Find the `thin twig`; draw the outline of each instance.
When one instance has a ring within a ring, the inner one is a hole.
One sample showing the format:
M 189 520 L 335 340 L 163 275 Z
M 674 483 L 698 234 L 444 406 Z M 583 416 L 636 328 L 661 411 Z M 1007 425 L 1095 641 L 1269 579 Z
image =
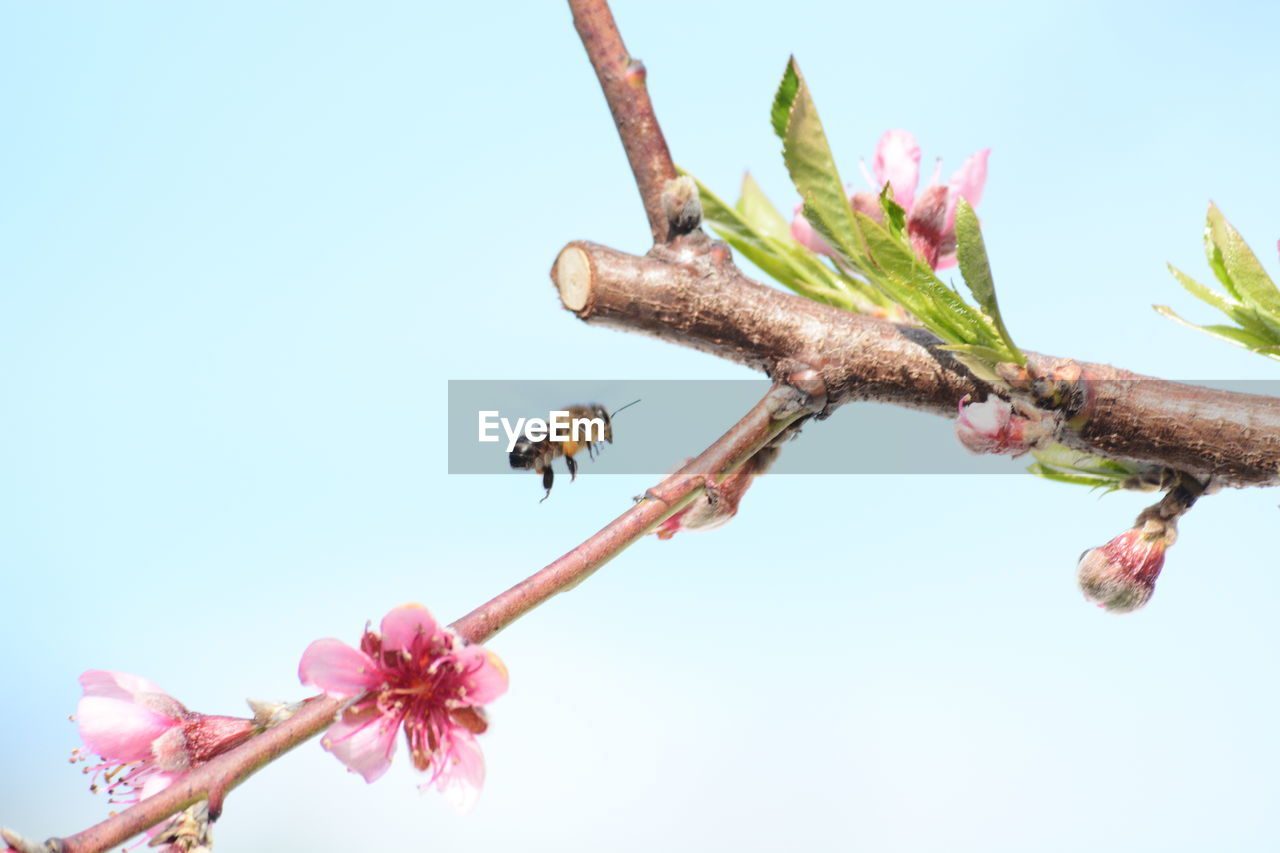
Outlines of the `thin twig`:
M 822 406 L 822 390 L 811 382 L 802 384 L 807 394 L 787 385 L 777 385 L 736 424 L 703 453 L 648 492 L 644 498 L 578 546 L 533 575 L 451 624 L 452 628 L 469 642 L 481 643 L 556 594 L 571 589 L 702 493 L 707 477 L 720 477 L 741 465 L 789 426 Z M 45 849 L 65 853 L 98 853 L 123 842 L 198 801 L 208 799 L 210 816 L 217 819 L 226 794 L 262 767 L 328 728 L 346 702 L 321 696 L 309 698 L 291 718 L 187 774 L 164 790 L 77 834 L 45 842 Z
M 646 86 L 646 70 L 641 62 L 629 56 L 606 0 L 569 0 L 574 22 L 605 96 L 625 150 L 648 217 L 655 244 L 666 243 L 670 228 L 661 201 L 661 194 L 666 184 L 678 175 L 659 125 Z

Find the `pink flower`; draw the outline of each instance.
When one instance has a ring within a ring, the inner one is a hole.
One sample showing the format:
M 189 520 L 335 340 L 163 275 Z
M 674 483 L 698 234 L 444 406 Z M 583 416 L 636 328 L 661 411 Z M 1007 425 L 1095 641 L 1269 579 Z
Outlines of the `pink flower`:
M 1039 431 L 1034 426 L 1029 419 L 1014 414 L 1012 406 L 998 397 L 992 396 L 982 403 L 970 403 L 967 395 L 960 402 L 955 428 L 957 437 L 965 448 L 974 454 L 1005 454 L 1017 457 L 1032 449 Z
M 414 604 L 394 608 L 382 621 L 380 634 L 366 628 L 359 651 L 335 639 L 316 640 L 306 649 L 299 666 L 300 679 L 336 698 L 361 697 L 345 709 L 323 739 L 322 746 L 370 783 L 386 773 L 395 750 L 395 738 L 402 724 L 413 767 L 431 774 L 423 788 L 432 783 L 462 812 L 473 806 L 484 780 L 484 764 L 475 736 L 486 731 L 487 723 L 482 707 L 507 691 L 508 675 L 500 659 L 479 645 L 469 645 L 450 630 L 439 626 L 425 607 Z
M 987 175 L 987 163 L 991 149 L 984 149 L 970 156 L 952 176 L 947 187 L 939 184 L 941 165 L 940 160 L 928 185 L 917 195 L 919 172 L 920 150 L 912 134 L 904 130 L 889 130 L 881 137 L 872 166 L 875 178 L 872 186 L 878 189 L 889 183 L 895 201 L 906 211 L 908 236 L 917 252 L 933 269 L 947 268 L 956 264 L 955 212 L 960 198 L 964 198 L 975 208 L 980 202 Z M 860 207 L 856 201 L 851 200 L 855 207 Z
M 145 678 L 125 673 L 97 670 L 84 672 L 80 678 L 84 693 L 75 712 L 80 735 L 88 752 L 100 755 L 102 762 L 85 770 L 95 775 L 94 791 L 104 786 L 115 803 L 133 803 L 155 794 L 193 768 L 245 742 L 259 730 L 254 720 L 194 713 Z M 82 749 L 73 753 L 75 760 L 86 760 Z
M 1102 546 L 1085 552 L 1078 563 L 1078 581 L 1086 599 L 1111 612 L 1126 613 L 1139 609 L 1147 603 L 1153 594 L 1156 581 L 1163 567 L 1165 551 L 1174 541 L 1175 533 L 1172 522 L 1162 521 L 1146 524 L 1129 530 Z
M 894 200 L 906 211 L 908 235 L 916 252 L 935 270 L 953 266 L 956 262 L 955 212 L 959 199 L 964 198 L 975 208 L 980 201 L 986 180 L 990 149 L 985 149 L 970 156 L 943 187 L 939 182 L 941 166 L 940 160 L 928 185 L 918 193 L 920 149 L 913 135 L 906 130 L 888 130 L 880 139 L 872 164 L 874 178 L 863 169 L 864 178 L 876 189 L 877 193 L 854 192 L 849 199 L 852 208 L 882 222 L 883 217 L 876 195 L 886 184 L 890 186 Z M 832 251 L 802 215 L 800 205 L 795 209 L 791 229 L 792 237 L 815 253 L 831 255 Z

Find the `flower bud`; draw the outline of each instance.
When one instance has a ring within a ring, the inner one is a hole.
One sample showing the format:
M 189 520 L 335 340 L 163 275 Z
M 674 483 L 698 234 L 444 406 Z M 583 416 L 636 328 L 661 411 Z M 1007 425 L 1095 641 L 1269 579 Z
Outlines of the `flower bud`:
M 703 213 L 696 183 L 692 178 L 686 175 L 668 181 L 664 187 L 661 197 L 662 206 L 673 236 L 691 233 L 700 227 Z
M 1147 603 L 1153 594 L 1156 580 L 1163 566 L 1165 550 L 1176 538 L 1172 522 L 1149 522 L 1125 532 L 1104 545 L 1085 552 L 1078 563 L 1078 582 L 1086 599 L 1113 613 L 1126 613 L 1139 609 Z
M 957 437 L 965 448 L 974 454 L 1005 454 L 1017 457 L 1032 449 L 1042 430 L 1027 418 L 1014 414 L 1012 406 L 994 395 L 981 403 L 970 403 L 967 396 L 960 401 L 955 428 Z
M 830 246 L 821 235 L 820 236 L 803 214 L 803 202 L 795 205 L 790 231 L 793 238 L 804 247 L 815 253 L 830 256 L 835 255 Z
M 653 531 L 660 540 L 668 540 L 681 531 L 709 531 L 727 524 L 736 514 L 742 498 L 756 477 L 766 472 L 779 455 L 778 446 L 765 446 L 736 470 L 717 482 L 708 481 L 705 493 L 699 496 L 689 505 L 666 520 Z

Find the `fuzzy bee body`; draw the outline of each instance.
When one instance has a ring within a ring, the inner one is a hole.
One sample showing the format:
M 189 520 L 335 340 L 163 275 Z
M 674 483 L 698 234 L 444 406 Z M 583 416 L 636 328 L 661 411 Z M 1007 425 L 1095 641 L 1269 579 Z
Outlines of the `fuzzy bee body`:
M 548 498 L 554 481 L 553 461 L 563 456 L 572 480 L 576 479 L 577 463 L 576 455 L 584 450 L 593 459 L 600 443 L 612 443 L 612 431 L 611 416 L 605 407 L 597 404 L 566 406 L 561 411 L 569 412 L 567 417 L 561 418 L 560 423 L 568 422 L 568 440 L 555 440 L 550 437 L 536 441 L 521 435 L 509 455 L 510 468 L 521 470 L 534 470 L 542 475 L 542 484 L 546 491 L 542 500 Z

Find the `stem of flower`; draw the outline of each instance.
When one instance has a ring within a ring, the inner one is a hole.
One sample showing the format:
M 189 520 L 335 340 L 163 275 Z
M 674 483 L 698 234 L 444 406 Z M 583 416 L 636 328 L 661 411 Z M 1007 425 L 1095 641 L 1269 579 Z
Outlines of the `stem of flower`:
M 694 460 L 647 492 L 644 498 L 590 538 L 533 575 L 453 623 L 452 628 L 469 641 L 481 643 L 556 594 L 572 588 L 701 494 L 707 477 L 721 477 L 737 468 L 797 420 L 812 413 L 809 402 L 813 398 L 789 385 L 776 385 L 734 427 Z
M 577 547 L 534 574 L 450 625 L 468 642 L 481 643 L 556 594 L 572 588 L 701 494 L 708 477 L 721 477 L 739 467 L 791 425 L 822 408 L 822 392 L 805 373 L 797 373 L 797 387 L 776 384 L 737 424 L 694 460 L 647 492 L 644 498 Z M 347 701 L 320 695 L 307 700 L 292 717 L 187 774 L 162 791 L 77 834 L 36 844 L 23 840 L 29 851 L 40 850 L 50 853 L 98 853 L 123 842 L 197 802 L 207 799 L 210 819 L 218 818 L 226 794 L 262 767 L 328 728 Z

